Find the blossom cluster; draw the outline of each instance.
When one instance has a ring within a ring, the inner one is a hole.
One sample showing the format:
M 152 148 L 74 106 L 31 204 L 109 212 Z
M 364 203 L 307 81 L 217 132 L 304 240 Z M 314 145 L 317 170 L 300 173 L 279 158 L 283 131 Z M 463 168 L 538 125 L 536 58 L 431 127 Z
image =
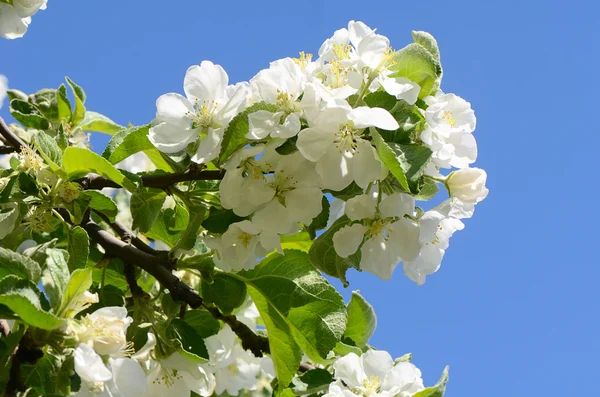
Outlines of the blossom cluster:
M 218 333 L 205 339 L 205 343 L 209 353 L 209 361 L 205 363 L 196 362 L 178 350 L 165 352 L 163 336 L 151 332 L 147 333 L 147 343 L 138 351 L 134 353 L 131 342 L 126 341 L 127 330 L 133 319 L 127 315 L 127 309 L 120 307 L 104 307 L 78 320 L 72 320 L 68 331 L 74 334 L 78 344 L 74 352 L 75 371 L 82 381 L 78 396 L 119 396 L 123 397 L 156 396 L 188 397 L 193 392 L 202 396 L 220 395 L 226 392 L 232 396 L 237 396 L 240 391 L 250 391 L 270 388 L 269 382 L 275 377 L 272 361 L 269 357 L 258 358 L 242 348 L 239 340 L 227 324 Z M 248 304 L 245 308 L 238 310 L 237 318 L 255 330 L 258 312 L 253 304 Z M 97 301 L 97 297 L 91 294 L 87 296 L 88 303 Z
M 0 37 L 10 39 L 20 38 L 25 34 L 31 21 L 31 17 L 36 14 L 38 10 L 45 10 L 46 8 L 47 0 L 13 0 L 10 2 L 0 2 Z
M 323 210 L 323 198 L 357 186 L 363 192 L 338 205 L 351 222 L 336 232 L 333 239 L 336 253 L 343 258 L 360 254 L 360 268 L 387 280 L 401 261 L 406 275 L 419 284 L 438 269 L 453 233 L 465 227 L 460 219 L 472 217 L 475 204 L 487 197 L 485 170 L 468 167 L 476 160 L 477 150 L 474 134 L 476 119 L 469 103 L 454 94 L 437 93 L 420 98 L 421 87 L 415 82 L 398 75 L 394 69 L 398 52 L 392 50 L 388 39 L 360 22 L 351 21 L 347 28 L 338 30 L 320 46 L 317 59 L 302 51 L 299 58 L 285 58 L 273 62 L 249 81 L 231 85 L 223 67 L 206 60 L 188 69 L 184 81 L 185 96 L 173 92 L 158 97 L 156 118 L 149 134 L 150 141 L 163 153 L 172 155 L 186 153 L 198 164 L 219 163 L 226 172 L 220 184 L 220 204 L 244 219 L 233 224 L 222 234 L 206 233 L 204 243 L 215 252 L 215 264 L 227 272 L 254 268 L 258 258 L 275 249 L 281 252 L 280 237 L 295 234 L 310 224 Z M 392 172 L 381 156 L 377 142 L 378 133 L 399 131 L 401 126 L 391 110 L 367 104 L 365 100 L 372 93 L 384 93 L 405 106 L 414 106 L 424 121 L 410 143 L 430 148 L 431 154 L 423 174 L 430 182 L 444 184 L 451 197 L 436 207 L 425 212 L 415 204 L 415 193 L 394 186 Z M 228 157 L 223 159 L 224 143 L 231 129 L 238 128 L 240 116 L 246 120 L 245 144 Z M 459 168 L 445 177 L 439 170 L 453 168 Z

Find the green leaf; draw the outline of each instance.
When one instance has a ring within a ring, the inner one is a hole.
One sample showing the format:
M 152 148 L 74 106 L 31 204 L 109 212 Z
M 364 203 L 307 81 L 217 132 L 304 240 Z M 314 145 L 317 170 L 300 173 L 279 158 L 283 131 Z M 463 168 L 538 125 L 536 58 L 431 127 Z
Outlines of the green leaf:
M 446 367 L 443 372 L 441 378 L 435 386 L 427 388 L 413 395 L 413 397 L 443 397 L 446 387 L 448 380 L 448 375 L 449 367 Z
M 70 391 L 70 384 L 69 373 L 74 368 L 66 369 L 63 373 L 64 357 L 53 354 L 45 353 L 42 358 L 38 360 L 33 364 L 26 364 L 22 366 L 23 378 L 24 383 L 29 387 L 33 388 L 39 395 L 46 396 L 55 396 L 68 395 Z
M 14 203 L 10 203 L 4 208 L 0 207 L 0 239 L 4 239 L 8 234 L 12 233 L 15 228 L 20 222 L 21 217 L 20 212 L 18 206 Z
M 33 142 L 36 148 L 42 157 L 50 167 L 51 170 L 55 172 L 61 168 L 62 164 L 62 151 L 58 145 L 56 139 L 51 138 L 49 135 L 42 131 L 40 131 L 34 138 Z
M 377 319 L 373 308 L 359 293 L 359 291 L 353 291 L 351 300 L 348 306 L 348 323 L 344 334 L 344 338 L 349 338 L 359 347 L 365 347 L 376 328 L 377 324 Z
M 82 309 L 80 299 L 84 294 L 92 285 L 92 268 L 85 268 L 81 269 L 77 269 L 72 272 L 64 293 L 61 306 L 57 313 L 60 316 L 66 318 L 72 318 Z
M 353 222 L 345 215 L 338 219 L 322 234 L 315 240 L 309 252 L 309 257 L 312 264 L 318 269 L 326 274 L 340 279 L 345 286 L 349 286 L 346 277 L 346 271 L 350 268 L 354 268 L 359 269 L 360 257 L 360 249 L 356 254 L 352 255 L 347 258 L 342 258 L 337 255 L 333 245 L 333 237 L 336 232 L 345 226 L 349 226 Z
M 415 200 L 427 201 L 434 197 L 439 191 L 438 183 L 434 180 L 430 178 L 424 177 L 419 185 L 419 191 L 417 195 L 415 195 Z
M 407 179 L 414 182 L 421 177 L 432 155 L 432 151 L 427 147 L 423 145 L 411 144 L 408 145 L 392 143 L 387 143 L 394 153 Z
M 145 233 L 150 230 L 156 221 L 160 214 L 160 211 L 165 201 L 167 196 L 164 191 L 157 189 L 146 189 L 148 190 L 133 194 L 131 198 L 130 205 L 131 212 L 133 219 L 132 230 L 138 230 L 143 233 Z
M 260 110 L 265 110 L 271 112 L 277 112 L 278 109 L 276 105 L 268 104 L 264 102 L 258 102 L 249 107 L 232 119 L 224 133 L 219 158 L 219 163 L 223 163 L 234 153 L 241 148 L 245 146 L 248 142 L 246 135 L 248 133 L 249 127 L 248 115 Z
M 90 131 L 104 133 L 109 135 L 113 135 L 118 132 L 126 128 L 116 123 L 107 117 L 99 113 L 92 111 L 86 111 L 85 116 L 79 125 L 84 131 Z
M 41 130 L 45 130 L 49 128 L 49 122 L 40 112 L 35 106 L 25 101 L 18 99 L 14 99 L 10 102 L 10 106 L 9 110 L 14 118 L 24 126 L 29 128 L 33 128 Z
M 109 197 L 99 192 L 89 190 L 81 193 L 90 199 L 89 203 L 89 207 L 107 216 L 111 222 L 114 222 L 118 213 L 118 209 L 116 203 Z
M 195 246 L 198 235 L 198 230 L 200 229 L 202 221 L 206 218 L 206 209 L 203 205 L 198 207 L 188 207 L 188 210 L 191 214 L 186 228 L 184 232 L 173 248 L 175 250 L 181 249 L 184 250 L 191 250 Z
M 87 232 L 79 226 L 76 226 L 69 230 L 68 237 L 68 247 L 69 257 L 68 266 L 71 271 L 85 267 L 88 259 L 90 248 L 89 238 Z
M 263 302 L 259 308 L 263 319 L 276 314 L 276 320 L 283 319 L 291 331 L 293 338 L 310 359 L 318 363 L 326 363 L 327 356 L 342 336 L 346 325 L 346 308 L 341 297 L 320 273 L 311 265 L 307 254 L 301 251 L 289 250 L 284 255 L 276 254 L 270 255 L 252 270 L 239 272 L 238 276 L 246 282 L 250 294 L 255 303 L 262 298 Z M 270 343 L 274 342 L 267 324 Z
M 164 293 L 162 297 L 161 302 L 161 307 L 164 313 L 167 317 L 170 320 L 178 316 L 182 305 L 182 302 L 174 300 L 171 294 Z
M 226 209 L 219 209 L 211 206 L 210 210 L 209 215 L 202 223 L 202 227 L 211 232 L 212 233 L 222 234 L 226 232 L 231 224 L 234 223 L 239 222 L 245 219 L 236 215 L 232 210 Z
M 8 275 L 14 275 L 34 282 L 38 282 L 41 276 L 41 269 L 38 263 L 32 259 L 28 257 L 1 247 L 0 248 L 0 279 Z
M 9 275 L 0 280 L 0 303 L 6 306 L 19 315 L 22 320 L 28 324 L 35 327 L 47 330 L 53 330 L 62 326 L 63 322 L 61 319 L 50 313 L 43 310 L 41 305 L 40 298 L 41 293 L 35 284 L 31 281 L 18 278 L 17 276 Z
M 51 306 L 56 313 L 59 309 L 69 280 L 69 271 L 67 263 L 68 259 L 68 253 L 63 250 L 50 248 L 46 250 L 46 268 L 43 273 L 42 280 L 43 287 Z
M 57 99 L 58 121 L 62 122 L 68 122 L 71 120 L 72 116 L 71 104 L 67 97 L 66 87 L 62 84 L 57 91 L 56 97 Z
M 390 145 L 384 141 L 375 128 L 370 128 L 370 132 L 376 146 L 377 152 L 381 160 L 400 184 L 406 191 L 410 191 L 407 178 L 396 156 L 396 154 Z
M 146 237 L 162 241 L 171 247 L 175 246 L 184 233 L 189 222 L 189 215 L 187 209 L 180 205 L 178 203 L 173 210 L 172 208 L 161 209 L 158 217 L 151 230 L 146 233 Z
M 87 149 L 75 147 L 68 147 L 63 154 L 63 168 L 69 178 L 75 179 L 88 173 L 95 173 L 107 178 L 132 192 L 136 190 L 135 185 L 129 180 L 117 169 L 109 162 L 104 158 L 93 152 Z
M 370 93 L 364 97 L 364 101 L 370 108 L 377 107 L 390 111 L 395 107 L 398 100 L 393 96 L 384 91 L 377 91 Z
M 203 309 L 197 309 L 193 310 L 189 310 L 185 312 L 184 321 L 189 325 L 204 339 L 209 337 L 218 333 L 220 329 L 220 325 L 219 321 L 214 318 L 207 310 Z
M 300 232 L 293 235 L 286 236 L 286 235 L 281 236 L 281 245 L 282 249 L 291 249 L 303 251 L 308 253 L 313 243 L 312 239 L 308 232 Z
M 119 163 L 128 157 L 138 152 L 148 150 L 156 149 L 148 139 L 148 132 L 151 124 L 141 126 L 138 126 L 122 129 L 113 136 L 107 145 L 102 155 L 105 158 L 113 164 Z
M 421 45 L 429 51 L 434 57 L 438 62 L 440 59 L 440 53 L 439 48 L 437 42 L 433 36 L 429 33 L 424 31 L 413 31 L 411 32 L 414 42 Z
M 442 68 L 440 63 L 431 52 L 420 44 L 412 43 L 397 52 L 394 58 L 395 63 L 390 69 L 395 72 L 391 77 L 404 77 L 409 79 L 418 84 L 421 88 L 418 98 L 423 98 L 429 95 L 435 94 L 435 87 L 439 85 L 442 74 Z
M 353 353 L 359 356 L 362 354 L 362 350 L 359 348 L 341 341 L 336 344 L 334 351 L 338 356 L 344 356 Z
M 43 89 L 33 94 L 33 98 L 35 106 L 44 117 L 49 120 L 59 120 L 58 101 L 57 94 L 57 90 L 53 89 Z M 18 98 L 24 101 L 28 100 L 27 96 L 24 98 Z
M 186 358 L 198 363 L 204 363 L 208 361 L 209 355 L 203 340 L 199 333 L 191 326 L 183 320 L 176 318 L 171 321 L 167 329 L 167 332 L 170 337 L 177 341 L 180 347 L 180 353 Z
M 10 102 L 14 99 L 19 99 L 25 101 L 29 100 L 28 99 L 28 95 L 23 92 L 19 90 L 15 89 L 10 89 L 6 91 L 6 92 Z M 0 0 L 1 1 L 9 1 L 13 1 L 11 0 Z
M 324 391 L 329 387 L 329 384 L 333 382 L 333 376 L 328 370 L 320 368 L 315 368 L 308 371 L 292 380 L 294 395 L 300 396 L 301 395 L 308 395 Z
M 214 275 L 212 284 L 202 279 L 202 285 L 201 289 L 203 298 L 206 302 L 215 304 L 224 314 L 229 314 L 235 309 L 239 307 L 244 303 L 247 293 L 247 289 L 244 282 L 226 273 L 218 273 Z
M 316 231 L 320 230 L 326 227 L 328 221 L 330 209 L 330 204 L 327 198 L 323 195 L 322 202 L 322 211 L 318 216 L 314 218 L 310 225 L 307 226 L 307 229 L 310 235 L 313 239 L 316 237 Z
M 77 125 L 84 119 L 86 111 L 84 104 L 86 99 L 85 93 L 81 87 L 76 84 L 70 79 L 66 76 L 66 80 L 73 92 L 75 99 L 75 107 L 73 112 L 71 122 L 72 120 L 73 125 Z

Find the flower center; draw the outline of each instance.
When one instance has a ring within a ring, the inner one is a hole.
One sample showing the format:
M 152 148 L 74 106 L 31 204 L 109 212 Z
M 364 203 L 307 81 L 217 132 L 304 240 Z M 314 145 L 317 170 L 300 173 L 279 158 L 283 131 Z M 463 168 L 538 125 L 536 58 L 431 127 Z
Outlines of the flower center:
M 335 43 L 337 44 L 333 44 L 333 52 L 335 56 L 338 60 L 350 59 L 350 54 L 349 56 L 350 50 L 353 48 L 348 44 L 339 44 Z
M 42 159 L 37 154 L 34 150 L 28 147 L 22 147 L 21 152 L 22 162 L 21 160 L 22 167 L 26 170 L 32 169 L 36 171 L 40 171 L 42 167 L 43 163 Z
M 377 395 L 382 382 L 377 376 L 371 376 L 363 381 L 362 388 L 357 388 L 352 390 L 354 394 L 361 395 L 361 394 L 366 397 L 371 397 Z
M 300 66 L 302 70 L 305 70 L 307 66 L 311 63 L 313 55 L 309 53 L 307 54 L 303 51 L 299 53 L 299 58 L 293 58 L 293 60 L 296 64 Z
M 379 218 L 375 218 L 371 224 L 366 234 L 368 238 L 373 238 L 380 235 L 383 235 L 385 240 L 387 240 L 389 236 L 389 229 L 386 227 L 390 224 L 387 220 Z
M 233 376 L 238 376 L 240 375 L 240 371 L 235 361 L 227 366 L 227 369 L 231 372 Z
M 245 233 L 240 234 L 237 238 L 246 249 L 254 236 L 248 233 L 244 232 Z
M 165 368 L 161 368 L 161 373 L 153 382 L 153 384 L 166 385 L 164 386 L 170 387 L 174 385 L 177 380 L 182 379 L 182 376 L 178 374 L 176 370 L 173 370 Z
M 334 142 L 340 153 L 346 152 L 352 155 L 358 154 L 357 147 L 357 143 L 360 138 L 358 133 L 353 127 L 353 123 L 349 122 L 341 127 L 335 134 L 335 138 Z
M 284 194 L 295 189 L 298 182 L 291 176 L 275 175 L 275 180 L 268 185 L 275 191 L 275 197 L 284 207 L 286 204 L 286 199 Z M 278 171 L 283 174 L 284 170 L 283 170 Z
M 453 117 L 453 115 L 451 111 L 444 111 L 442 118 L 443 119 L 451 126 L 449 127 L 454 127 L 457 123 L 457 122 Z
M 192 119 L 190 126 L 191 129 L 201 128 L 203 131 L 207 131 L 209 128 L 216 129 L 222 126 L 214 119 L 214 115 L 217 111 L 219 104 L 214 100 L 204 100 L 201 105 L 200 102 L 197 98 L 193 106 L 194 112 L 187 112 L 187 115 L 191 117 Z
M 290 94 L 279 89 L 277 89 L 277 93 L 278 93 L 276 101 L 276 105 L 282 110 L 288 114 L 293 113 L 297 111 L 297 104 L 296 106 L 294 95 Z

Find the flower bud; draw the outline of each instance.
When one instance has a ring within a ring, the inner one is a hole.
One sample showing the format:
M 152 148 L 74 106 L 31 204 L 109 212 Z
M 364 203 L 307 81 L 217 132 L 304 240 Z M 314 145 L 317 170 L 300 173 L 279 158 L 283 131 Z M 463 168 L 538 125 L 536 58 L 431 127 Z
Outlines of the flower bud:
M 487 197 L 489 191 L 485 186 L 487 175 L 484 170 L 477 168 L 465 168 L 453 172 L 449 175 L 446 181 L 446 185 L 451 195 L 465 202 L 478 203 Z
M 78 185 L 74 183 L 65 181 L 59 186 L 58 191 L 58 195 L 64 202 L 68 204 L 74 202 L 78 198 L 80 193 L 80 189 Z

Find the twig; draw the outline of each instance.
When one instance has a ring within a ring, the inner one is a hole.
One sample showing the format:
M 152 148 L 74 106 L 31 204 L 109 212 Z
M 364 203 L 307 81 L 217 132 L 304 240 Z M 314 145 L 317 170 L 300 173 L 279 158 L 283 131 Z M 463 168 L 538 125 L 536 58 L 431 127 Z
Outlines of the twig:
M 185 181 L 204 180 L 221 180 L 224 176 L 224 171 L 218 170 L 205 170 L 191 169 L 183 172 L 153 175 L 145 175 L 141 176 L 142 183 L 144 187 L 151 188 L 166 189 L 174 184 Z M 114 188 L 120 188 L 121 186 L 110 180 L 101 176 L 92 175 L 78 180 L 77 182 L 81 185 L 83 189 L 99 190 L 107 187 Z
M 11 146 L 0 145 L 0 154 L 8 154 L 12 153 L 17 152 L 17 149 Z
M 17 150 L 15 151 L 20 151 L 22 147 L 27 147 L 27 145 L 15 134 L 11 131 L 6 123 L 2 117 L 0 117 L 0 133 L 6 140 L 9 143 Z
M 128 263 L 124 263 L 124 271 L 127 283 L 128 283 L 131 293 L 134 298 L 144 296 L 145 294 L 141 287 L 137 283 L 135 276 L 135 270 L 134 266 Z
M 149 254 L 154 255 L 158 255 L 158 252 L 149 246 L 145 243 L 132 231 L 128 229 L 118 221 L 112 222 L 110 220 L 106 215 L 98 211 L 94 211 L 102 220 L 108 224 L 115 233 L 125 242 L 133 244 L 137 248 Z

